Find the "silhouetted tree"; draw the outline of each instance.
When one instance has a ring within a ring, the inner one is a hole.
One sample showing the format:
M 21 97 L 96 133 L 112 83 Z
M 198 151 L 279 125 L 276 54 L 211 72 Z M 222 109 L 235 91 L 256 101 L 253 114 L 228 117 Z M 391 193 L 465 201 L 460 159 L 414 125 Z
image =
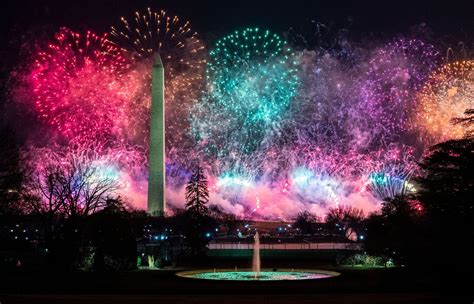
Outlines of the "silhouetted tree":
M 298 228 L 300 232 L 302 235 L 307 234 L 314 234 L 314 227 L 318 220 L 316 216 L 305 210 L 306 211 L 299 212 L 295 218 L 294 221 L 293 226 L 294 228 Z
M 215 219 L 207 214 L 198 213 L 188 210 L 177 210 L 174 216 L 170 220 L 173 227 L 173 231 L 180 233 L 184 235 L 193 255 L 199 255 L 204 254 L 207 245 L 211 239 L 212 235 L 215 230 L 217 223 Z
M 468 137 L 458 140 L 453 140 L 438 144 L 431 148 L 428 156 L 423 159 L 420 165 L 424 174 L 416 180 L 420 186 L 417 196 L 422 203 L 428 215 L 439 217 L 446 217 L 455 218 L 460 221 L 472 220 L 473 210 L 474 176 L 474 137 Z
M 474 253 L 472 243 L 474 236 L 472 225 L 474 221 L 474 139 L 472 135 L 467 134 L 464 138 L 457 140 L 452 140 L 436 145 L 430 149 L 428 156 L 424 158 L 420 164 L 424 174 L 416 180 L 420 186 L 416 196 L 421 203 L 425 212 L 426 222 L 425 234 L 431 247 L 424 252 L 427 259 L 426 263 L 439 268 L 460 273 L 473 272 L 471 260 Z
M 229 213 L 224 213 L 224 214 L 220 221 L 223 227 L 224 225 L 226 232 L 227 235 L 231 235 L 233 231 L 236 231 L 237 227 L 239 227 L 241 224 L 241 220 L 238 219 L 235 214 Z
M 345 234 L 349 228 L 355 231 L 359 235 L 364 229 L 364 221 L 365 217 L 362 209 L 358 209 L 350 206 L 342 205 L 337 207 L 329 209 L 326 218 L 326 223 L 335 233 L 340 234 Z
M 113 195 L 118 188 L 117 181 L 101 172 L 101 168 L 95 165 L 96 158 L 89 156 L 87 151 L 77 151 L 62 150 L 58 148 L 58 152 L 54 149 L 40 150 L 33 149 L 32 154 L 45 152 L 50 154 L 42 162 L 40 167 L 35 161 L 24 160 L 24 171 L 29 173 L 25 177 L 22 189 L 26 209 L 39 214 L 59 212 L 64 218 L 73 219 L 79 217 L 84 217 L 94 213 L 105 207 L 107 197 Z M 26 159 L 31 155 L 26 155 Z
M 474 136 L 474 129 L 473 131 L 472 127 L 474 124 L 474 109 L 467 109 L 464 113 L 464 117 L 461 117 L 455 118 L 451 121 L 455 124 L 461 124 L 467 127 L 465 138 L 466 138 Z
M 241 223 L 241 222 L 237 217 L 235 214 L 224 212 L 222 208 L 220 206 L 216 205 L 211 205 L 209 208 L 209 215 L 214 218 L 217 222 L 219 224 L 225 229 L 227 235 L 230 235 Z
M 48 250 L 48 258 L 51 263 L 58 264 L 56 259 L 61 258 L 62 267 L 70 268 L 74 261 L 82 242 L 82 229 L 88 216 L 103 209 L 107 204 L 107 198 L 117 190 L 117 184 L 115 180 L 101 173 L 99 168 L 94 165 L 93 155 L 82 150 L 74 151 L 58 148 L 58 150 L 53 149 L 39 150 L 34 149 L 24 154 L 23 170 L 25 174 L 21 190 L 23 207 L 25 212 L 36 215 L 43 224 L 45 240 L 45 245 Z M 44 156 L 40 167 L 35 159 L 41 151 L 49 154 Z
M 397 196 L 393 198 L 387 198 L 382 202 L 381 213 L 371 214 L 366 221 L 366 225 L 365 248 L 369 254 L 380 256 L 387 262 L 391 258 L 396 265 L 413 265 L 419 261 L 418 252 L 423 244 L 419 237 L 422 235 L 421 218 L 421 214 L 407 198 L 402 196 Z
M 197 166 L 189 180 L 186 187 L 186 209 L 196 214 L 206 214 L 208 210 L 206 205 L 209 200 L 209 192 L 207 186 L 207 180 L 203 172 L 203 169 L 199 166 Z
M 103 209 L 90 216 L 87 222 L 87 228 L 86 239 L 90 240 L 91 244 L 94 248 L 94 262 L 93 269 L 96 271 L 111 270 L 130 270 L 136 268 L 137 246 L 136 241 L 136 237 L 133 232 L 131 218 L 130 214 L 127 210 L 125 204 L 120 197 L 116 198 L 108 198 Z
M 381 213 L 371 215 L 367 221 L 366 251 L 392 258 L 397 262 L 413 267 L 422 267 L 435 272 L 441 279 L 440 286 L 459 289 L 469 288 L 472 280 L 473 266 L 470 262 L 474 253 L 472 243 L 474 236 L 472 227 L 474 203 L 474 137 L 470 128 L 474 122 L 474 111 L 470 109 L 463 118 L 454 119 L 454 123 L 463 123 L 468 127 L 464 137 L 457 140 L 450 140 L 433 146 L 419 164 L 422 173 L 416 178 L 417 186 L 417 191 L 409 196 L 386 199 L 382 206 Z
M 22 180 L 22 176 L 19 164 L 19 147 L 14 138 L 14 134 L 12 129 L 7 127 L 0 127 L 0 202 L 0 215 L 3 213 L 9 213 L 15 209 L 19 200 L 19 194 Z

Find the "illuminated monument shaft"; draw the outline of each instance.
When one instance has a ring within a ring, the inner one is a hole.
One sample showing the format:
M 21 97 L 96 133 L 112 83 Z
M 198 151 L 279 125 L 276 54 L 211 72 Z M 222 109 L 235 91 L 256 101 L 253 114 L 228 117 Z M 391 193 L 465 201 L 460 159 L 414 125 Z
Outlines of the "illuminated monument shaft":
M 164 145 L 165 141 L 165 124 L 164 101 L 164 68 L 160 56 L 157 54 L 152 70 L 152 93 L 151 108 L 150 131 L 149 166 L 148 201 L 148 213 L 156 215 L 165 211 L 165 149 Z

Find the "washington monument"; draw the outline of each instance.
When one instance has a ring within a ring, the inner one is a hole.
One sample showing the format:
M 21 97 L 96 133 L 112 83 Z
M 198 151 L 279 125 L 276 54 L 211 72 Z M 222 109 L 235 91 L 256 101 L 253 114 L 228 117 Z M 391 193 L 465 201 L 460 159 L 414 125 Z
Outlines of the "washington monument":
M 165 212 L 165 176 L 165 120 L 164 87 L 164 67 L 159 54 L 156 54 L 155 61 L 152 68 L 152 87 L 151 108 L 150 131 L 149 164 L 148 195 L 148 214 L 157 215 Z

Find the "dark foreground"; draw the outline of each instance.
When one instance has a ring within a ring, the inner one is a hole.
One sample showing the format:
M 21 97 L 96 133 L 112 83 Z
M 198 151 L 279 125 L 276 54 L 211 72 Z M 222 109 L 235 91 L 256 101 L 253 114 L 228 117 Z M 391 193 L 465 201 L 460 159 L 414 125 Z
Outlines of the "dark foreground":
M 326 279 L 309 281 L 265 282 L 232 282 L 210 281 L 183 278 L 173 275 L 177 270 L 140 271 L 124 273 L 20 273 L 0 274 L 0 304 L 21 303 L 102 303 L 221 303 L 225 304 L 240 303 L 396 303 L 472 303 L 472 293 L 449 278 L 444 279 L 433 273 L 412 272 L 406 269 L 374 269 L 368 270 L 325 267 L 321 266 L 317 268 L 335 270 L 341 272 L 341 276 Z
M 120 295 L 116 294 L 110 295 L 40 295 L 4 296 L 2 303 L 50 303 L 54 304 L 59 303 L 100 303 L 104 304 L 113 303 L 132 303 L 136 304 L 147 303 L 226 303 L 232 304 L 237 303 L 241 304 L 248 303 L 299 303 L 303 304 L 310 303 L 414 303 L 453 303 L 451 298 L 441 299 L 433 295 L 425 294 L 393 294 L 389 293 L 385 294 L 326 294 L 305 294 L 275 295 L 269 294 L 247 295 L 238 294 L 216 295 L 189 294 L 183 295 Z M 461 304 L 461 297 L 459 301 Z

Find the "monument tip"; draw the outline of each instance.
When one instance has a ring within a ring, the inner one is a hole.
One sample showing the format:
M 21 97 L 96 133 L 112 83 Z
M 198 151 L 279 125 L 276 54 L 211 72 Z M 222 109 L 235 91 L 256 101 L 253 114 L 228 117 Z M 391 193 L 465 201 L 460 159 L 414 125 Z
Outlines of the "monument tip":
M 156 66 L 163 67 L 163 64 L 160 56 L 159 53 L 155 53 L 154 55 L 155 61 L 154 59 L 154 64 L 152 65 Z

